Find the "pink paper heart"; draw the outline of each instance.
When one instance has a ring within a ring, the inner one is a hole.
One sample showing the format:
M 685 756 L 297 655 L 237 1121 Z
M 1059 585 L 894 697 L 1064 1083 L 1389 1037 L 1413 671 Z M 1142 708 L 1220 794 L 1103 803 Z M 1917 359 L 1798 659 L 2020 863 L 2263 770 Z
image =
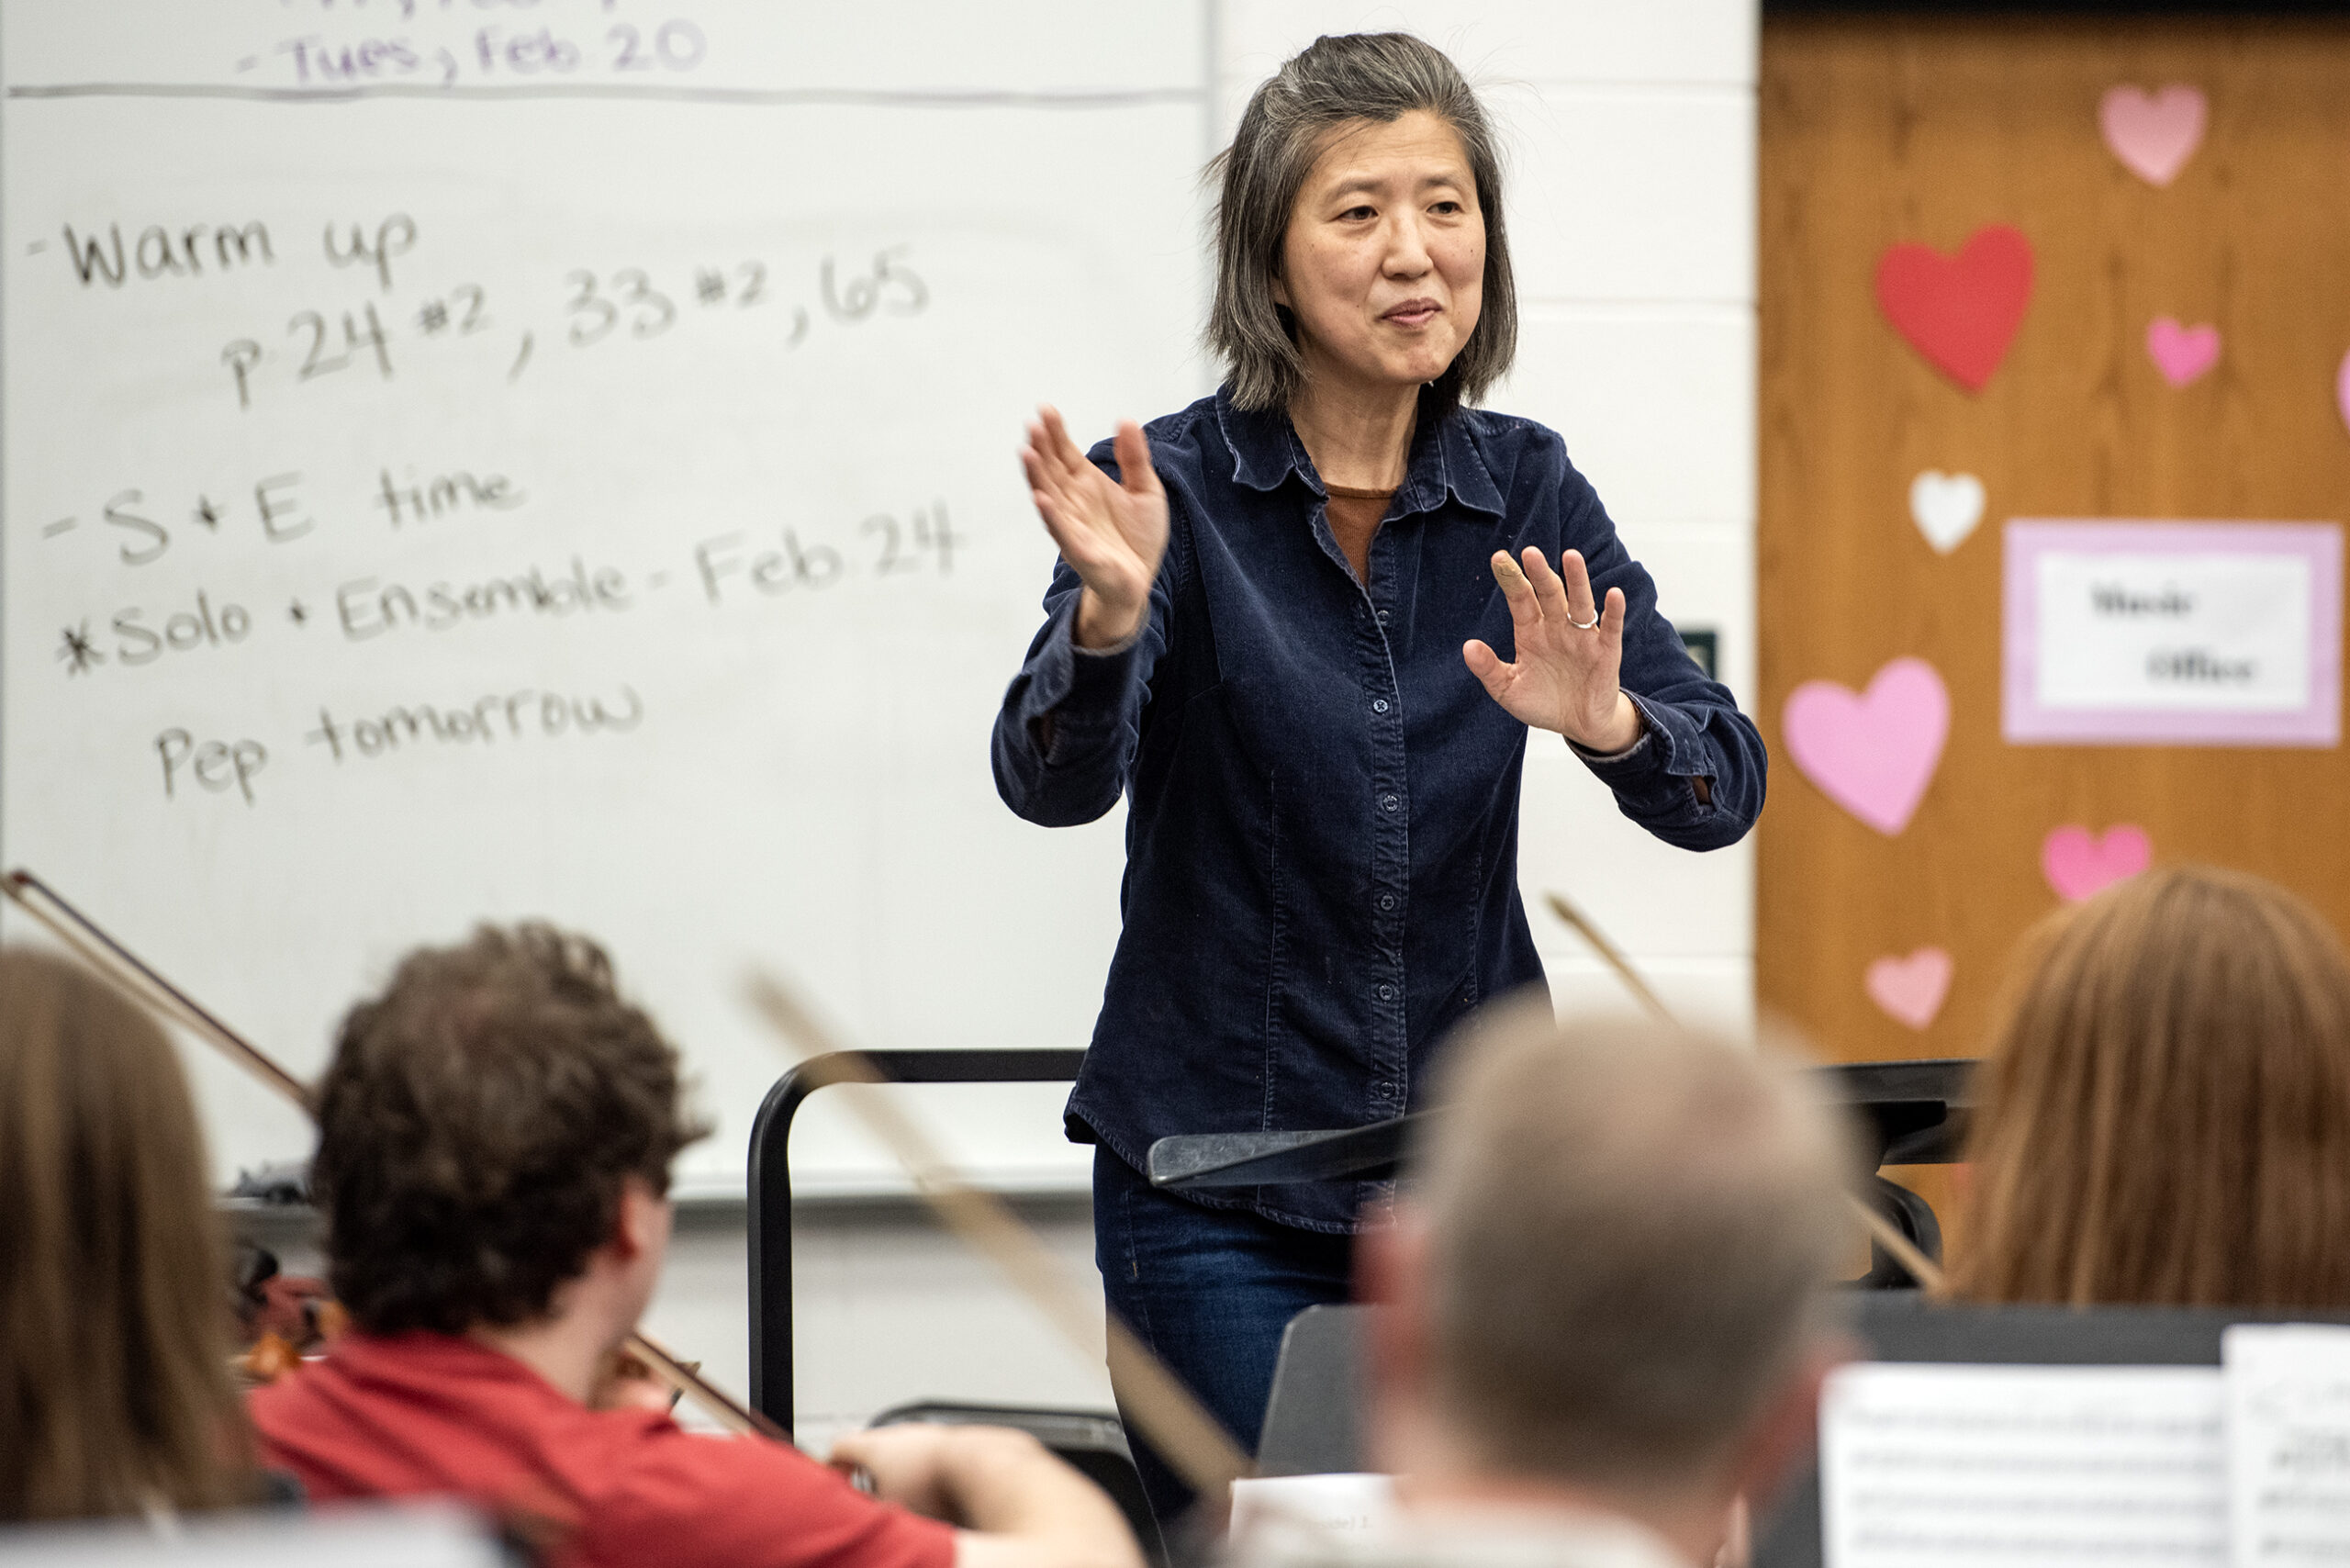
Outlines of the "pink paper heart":
M 1913 1029 L 1922 1031 L 1933 1022 L 1944 1002 L 1954 969 L 1954 960 L 1945 949 L 1931 946 L 1919 947 L 1907 957 L 1885 956 L 1874 960 L 1865 970 L 1864 984 L 1868 995 L 1888 1015 Z
M 2172 83 L 2154 95 L 2128 84 L 2109 88 L 2099 100 L 2099 123 L 2105 143 L 2121 162 L 2151 185 L 2166 187 L 2193 155 L 2204 135 L 2208 107 L 2204 93 L 2191 85 Z
M 1918 658 L 1899 658 L 1880 667 L 1862 695 L 1830 680 L 1807 681 L 1791 693 L 1782 712 L 1786 749 L 1798 768 L 1828 797 L 1879 833 L 1895 836 L 1906 827 L 1931 780 L 1948 735 L 1949 700 L 1943 680 L 1931 666 Z
M 2081 902 L 2106 887 L 2144 870 L 2151 862 L 2152 844 L 2144 830 L 2132 823 L 2110 826 L 2101 837 L 2092 835 L 2085 827 L 2068 824 L 2051 831 L 2042 842 L 2042 872 L 2051 888 L 2067 902 Z
M 2208 372 L 2221 357 L 2221 336 L 2215 325 L 2204 324 L 2189 328 L 2166 316 L 2153 319 L 2147 330 L 2147 353 L 2162 375 L 2175 387 L 2187 386 Z

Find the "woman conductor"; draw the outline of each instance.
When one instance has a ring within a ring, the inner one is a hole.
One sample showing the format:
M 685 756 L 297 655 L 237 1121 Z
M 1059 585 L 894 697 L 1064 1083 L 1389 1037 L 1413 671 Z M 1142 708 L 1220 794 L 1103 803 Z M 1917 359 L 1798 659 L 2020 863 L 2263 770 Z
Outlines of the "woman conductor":
M 1564 737 L 1631 818 L 1668 843 L 1700 850 L 1738 841 L 1763 803 L 1765 756 L 1755 728 L 1693 662 L 1558 434 L 1529 420 L 1467 408 L 1509 368 L 1517 323 L 1493 134 L 1472 92 L 1442 51 L 1397 34 L 1321 38 L 1257 91 L 1221 163 L 1216 289 L 1206 338 L 1229 367 L 1218 394 L 1082 454 L 1047 408 L 1023 454 L 1035 502 L 1060 554 L 1039 632 L 996 720 L 991 750 L 999 790 L 1016 813 L 1046 826 L 1092 822 L 1130 791 L 1123 927 L 1089 1055 L 1066 1114 L 1072 1137 L 1095 1143 L 1096 1252 L 1110 1304 L 1247 1446 L 1257 1439 L 1281 1327 L 1305 1305 L 1345 1299 L 1360 1185 L 1265 1188 L 1191 1199 L 1156 1191 L 1138 1173 L 1153 1140 L 1169 1134 L 1346 1127 L 1411 1109 L 1435 1042 L 1483 1002 L 1543 979 L 1516 882 L 1519 777 L 1529 726 Z M 1145 1481 L 1163 1518 L 1183 1504 L 1181 1483 L 1144 1455 Z

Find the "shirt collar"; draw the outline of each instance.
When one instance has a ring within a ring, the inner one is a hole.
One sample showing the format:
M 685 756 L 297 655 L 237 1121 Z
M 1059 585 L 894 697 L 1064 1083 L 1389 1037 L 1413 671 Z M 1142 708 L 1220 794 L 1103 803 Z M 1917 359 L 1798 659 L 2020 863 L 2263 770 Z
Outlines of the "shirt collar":
M 1664 1538 L 1627 1518 L 1580 1509 L 1448 1508 L 1439 1511 L 1402 1509 L 1382 1502 L 1372 1507 L 1369 1528 L 1340 1532 L 1269 1500 L 1240 1540 L 1240 1559 L 1271 1568 L 1691 1568 Z
M 493 1385 L 516 1392 L 533 1404 L 607 1418 L 618 1415 L 651 1418 L 643 1423 L 650 1429 L 674 1425 L 672 1415 L 631 1406 L 605 1412 L 582 1405 L 520 1358 L 466 1335 L 448 1335 L 420 1328 L 381 1337 L 354 1328 L 337 1337 L 323 1361 L 307 1365 L 299 1376 L 309 1376 L 324 1369 L 352 1383 L 408 1397 L 427 1391 L 433 1400 L 445 1403 L 468 1397 L 456 1391 L 471 1388 L 476 1400 L 484 1388 Z
M 1404 482 L 1398 491 L 1395 516 L 1438 510 L 1448 496 L 1461 506 L 1500 519 L 1505 512 L 1501 494 L 1470 431 L 1468 417 L 1458 407 L 1430 416 L 1431 398 L 1425 394 Z M 1326 498 L 1326 490 L 1285 412 L 1243 410 L 1233 404 L 1229 384 L 1219 389 L 1215 402 L 1218 423 L 1233 459 L 1237 482 L 1266 493 L 1279 488 L 1294 473 L 1317 495 Z

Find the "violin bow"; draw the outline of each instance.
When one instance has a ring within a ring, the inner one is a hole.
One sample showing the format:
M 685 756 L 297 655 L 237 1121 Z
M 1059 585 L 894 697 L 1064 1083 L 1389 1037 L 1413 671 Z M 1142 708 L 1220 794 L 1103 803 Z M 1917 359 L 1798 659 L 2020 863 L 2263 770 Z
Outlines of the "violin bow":
M 1593 921 L 1563 895 L 1553 890 L 1544 895 L 1554 914 L 1579 934 L 1605 961 L 1643 1006 L 1660 1021 L 1670 1025 L 1675 1022 L 1662 1000 L 1625 956 Z
M 760 1017 L 803 1059 L 823 1058 L 823 1083 L 852 1086 L 845 1098 L 865 1125 L 890 1150 L 938 1218 L 975 1250 L 990 1260 L 1081 1356 L 1091 1357 L 1104 1349 L 1092 1336 L 1097 1323 L 1106 1331 L 1106 1358 L 1123 1412 L 1136 1428 L 1212 1507 L 1222 1508 L 1235 1480 L 1254 1474 L 1253 1463 L 1189 1390 L 1120 1319 L 1069 1278 L 1058 1260 L 999 1196 L 967 1182 L 901 1104 L 868 1090 L 891 1081 L 865 1055 L 838 1046 L 810 1009 L 771 974 L 755 971 L 747 980 L 746 997 Z
M 1656 992 L 1635 969 L 1628 959 L 1587 915 L 1560 892 L 1551 891 L 1544 895 L 1554 914 L 1582 935 L 1645 1007 L 1661 1022 L 1673 1025 L 1675 1021 Z M 1861 1219 L 1873 1240 L 1907 1271 L 1928 1296 L 1942 1296 L 1948 1289 L 1944 1271 L 1874 1207 L 1855 1193 L 1847 1193 L 1848 1202 Z
M 119 992 L 158 1018 L 197 1036 L 247 1070 L 264 1086 L 297 1106 L 315 1122 L 318 1109 L 312 1089 L 131 951 L 33 873 L 17 868 L 0 877 L 0 890 Z M 728 1430 L 740 1434 L 755 1433 L 789 1443 L 790 1436 L 770 1418 L 725 1392 L 640 1328 L 632 1332 L 625 1344 L 664 1383 L 688 1399 Z

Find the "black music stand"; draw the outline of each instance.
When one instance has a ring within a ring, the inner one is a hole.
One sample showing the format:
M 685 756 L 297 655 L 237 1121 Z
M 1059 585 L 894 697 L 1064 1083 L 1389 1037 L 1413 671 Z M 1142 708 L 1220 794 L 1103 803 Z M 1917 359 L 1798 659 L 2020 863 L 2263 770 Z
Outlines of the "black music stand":
M 885 1049 L 856 1053 L 828 1053 L 806 1058 L 778 1080 L 762 1103 L 751 1135 L 747 1187 L 751 1404 L 790 1432 L 795 1424 L 791 1202 L 789 1151 L 793 1119 L 810 1094 L 832 1084 L 863 1081 L 868 1069 L 893 1084 L 1074 1081 L 1085 1058 L 1083 1049 Z M 909 1420 L 1003 1425 L 1024 1430 L 1097 1484 L 1118 1504 L 1153 1568 L 1162 1568 L 1168 1556 L 1136 1474 L 1122 1424 L 1113 1413 L 927 1401 L 891 1408 L 876 1418 L 876 1426 Z
M 1862 1131 L 1872 1180 L 1863 1195 L 1930 1260 L 1940 1261 L 1942 1247 L 1939 1221 L 1922 1196 L 1873 1173 L 1883 1165 L 1951 1163 L 1959 1159 L 1972 1096 L 1973 1059 L 1930 1058 L 1918 1060 L 1834 1064 L 1815 1069 L 1828 1098 L 1851 1109 Z M 1433 1113 L 1419 1112 L 1355 1128 L 1177 1136 L 1156 1140 L 1148 1152 L 1147 1175 L 1155 1185 L 1177 1191 L 1346 1180 L 1376 1181 L 1393 1178 L 1416 1132 Z M 1871 1271 L 1853 1283 L 1861 1288 L 1899 1288 L 1916 1285 L 1908 1271 L 1873 1242 Z
M 752 1130 L 748 1158 L 746 1231 L 749 1282 L 749 1393 L 752 1405 L 790 1432 L 794 1426 L 791 1214 L 789 1148 L 792 1122 L 804 1101 L 819 1089 L 856 1078 L 850 1069 L 860 1059 L 893 1083 L 1074 1081 L 1084 1058 L 1083 1049 L 902 1049 L 825 1054 L 806 1058 L 777 1080 L 762 1104 Z

